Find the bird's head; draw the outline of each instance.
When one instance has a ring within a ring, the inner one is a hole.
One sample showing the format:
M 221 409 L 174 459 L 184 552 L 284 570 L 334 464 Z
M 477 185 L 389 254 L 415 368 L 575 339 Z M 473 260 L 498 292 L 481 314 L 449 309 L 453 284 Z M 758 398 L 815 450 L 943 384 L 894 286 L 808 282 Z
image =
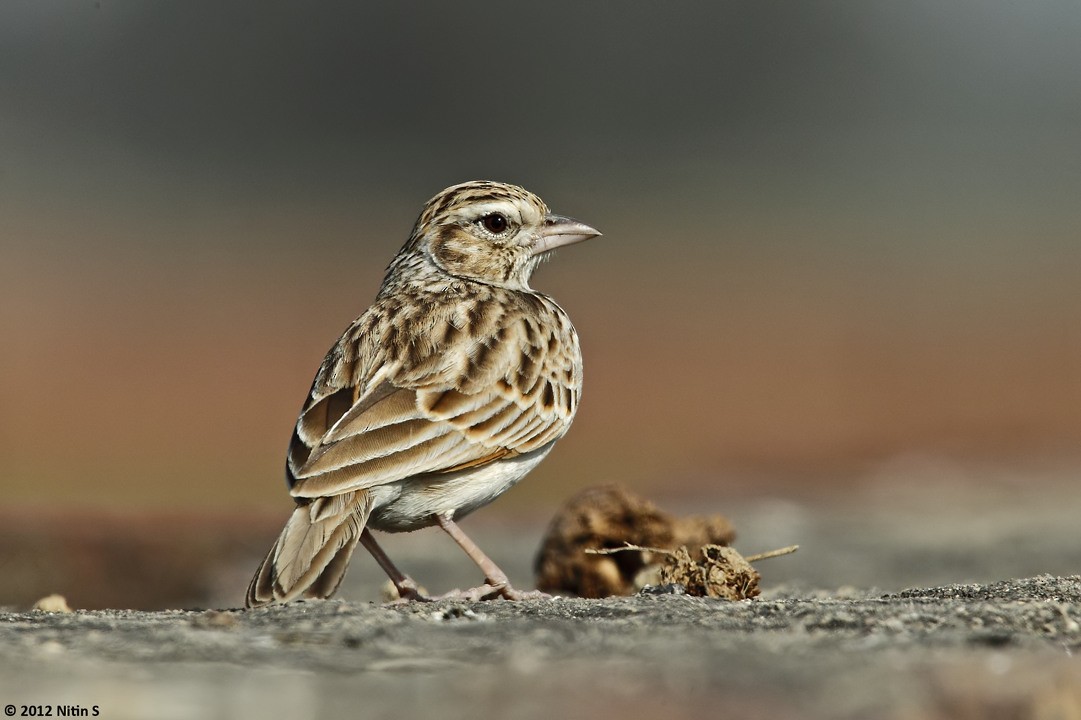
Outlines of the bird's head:
M 472 181 L 445 189 L 430 200 L 419 217 L 407 247 L 426 254 L 435 265 L 450 275 L 513 289 L 528 289 L 530 277 L 540 260 L 552 250 L 600 235 L 594 228 L 572 219 L 552 214 L 540 198 L 518 186 L 490 181 Z

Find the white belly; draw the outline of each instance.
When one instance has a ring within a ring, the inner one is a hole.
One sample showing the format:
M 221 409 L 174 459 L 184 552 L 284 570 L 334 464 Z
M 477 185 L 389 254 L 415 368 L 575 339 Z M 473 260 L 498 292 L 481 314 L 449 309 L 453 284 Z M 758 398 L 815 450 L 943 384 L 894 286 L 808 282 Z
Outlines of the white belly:
M 447 514 L 456 520 L 487 504 L 512 487 L 545 458 L 555 442 L 536 451 L 508 460 L 497 461 L 481 467 L 443 476 L 431 475 L 407 479 L 389 485 L 372 488 L 374 508 L 367 523 L 374 529 L 390 532 L 409 531 L 432 525 L 436 514 Z

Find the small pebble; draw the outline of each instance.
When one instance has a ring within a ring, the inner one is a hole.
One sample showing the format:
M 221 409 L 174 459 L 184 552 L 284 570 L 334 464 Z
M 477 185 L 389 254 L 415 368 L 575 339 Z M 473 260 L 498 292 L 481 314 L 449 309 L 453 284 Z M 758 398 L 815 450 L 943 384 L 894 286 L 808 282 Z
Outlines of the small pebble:
M 33 610 L 44 612 L 57 613 L 69 613 L 74 612 L 67 603 L 65 597 L 59 594 L 52 594 L 38 600 L 33 606 Z

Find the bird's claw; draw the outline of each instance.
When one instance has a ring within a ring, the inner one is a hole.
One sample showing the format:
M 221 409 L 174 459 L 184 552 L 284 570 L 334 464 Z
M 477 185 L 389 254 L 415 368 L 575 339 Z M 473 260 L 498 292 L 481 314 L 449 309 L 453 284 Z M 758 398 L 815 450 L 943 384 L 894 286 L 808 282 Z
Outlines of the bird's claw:
M 505 585 L 501 590 L 500 594 L 504 599 L 512 601 L 533 600 L 550 600 L 553 596 L 547 593 L 537 590 L 528 590 L 524 591 L 515 589 L 509 585 Z
M 465 590 L 457 589 L 435 596 L 426 596 L 413 587 L 404 587 L 399 589 L 400 597 L 387 603 L 389 605 L 398 605 L 413 602 L 435 602 L 451 600 L 470 602 L 479 602 L 491 600 L 498 598 L 514 601 L 537 599 L 550 599 L 552 595 L 536 590 L 522 591 L 514 588 L 507 583 L 494 583 L 490 582 L 483 585 Z
M 491 599 L 497 596 L 501 595 L 506 586 L 503 584 L 496 584 L 486 583 L 486 584 L 466 590 L 456 589 L 431 599 L 436 601 L 447 600 L 458 600 L 470 602 L 478 602 Z

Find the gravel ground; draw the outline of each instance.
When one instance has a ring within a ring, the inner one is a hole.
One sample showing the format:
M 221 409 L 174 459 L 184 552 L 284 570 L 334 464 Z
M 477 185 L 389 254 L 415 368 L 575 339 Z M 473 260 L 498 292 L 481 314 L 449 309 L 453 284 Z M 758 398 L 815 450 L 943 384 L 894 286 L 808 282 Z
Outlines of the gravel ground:
M 741 503 L 664 504 L 675 513 L 724 511 L 740 531 L 736 546 L 748 554 L 799 542 L 799 553 L 761 563 L 763 596 L 735 603 L 669 594 L 590 600 L 382 605 L 375 602 L 384 579 L 373 561 L 358 554 L 339 599 L 255 610 L 210 610 L 26 612 L 24 604 L 0 613 L 0 704 L 13 706 L 17 716 L 96 708 L 103 719 L 329 717 L 539 720 L 543 718 L 883 718 L 887 720 L 1081 720 L 1081 541 L 1075 514 L 1081 495 L 1072 473 L 1063 483 L 1035 485 L 1012 481 L 912 486 L 889 477 L 847 499 L 758 499 Z M 478 580 L 475 568 L 437 531 L 385 538 L 387 550 L 433 593 Z M 237 532 L 201 534 L 204 545 L 222 548 L 198 602 L 217 609 L 237 606 L 250 573 L 279 527 L 276 520 L 238 546 Z M 503 524 L 494 509 L 465 526 L 522 588 L 531 586 L 530 566 L 544 522 Z M 147 556 L 159 559 L 144 586 L 188 572 L 195 560 L 170 558 L 162 547 Z M 171 531 L 178 545 L 197 535 L 177 524 Z M 26 578 L 45 577 L 48 566 L 28 564 Z M 81 586 L 59 587 L 77 607 Z M 20 555 L 12 554 L 0 567 L 14 568 Z M 78 549 L 81 535 L 61 547 Z
M 854 592 L 775 592 L 757 600 L 731 603 L 672 594 L 589 600 L 383 605 L 336 600 L 254 610 L 29 612 L 0 614 L 0 701 L 17 706 L 97 706 L 103 718 L 394 717 L 442 718 L 709 717 L 732 713 L 748 718 L 1076 718 L 1081 711 L 1081 669 L 1072 655 L 1081 651 L 1081 577 L 1041 576 L 987 585 L 954 585 L 877 595 Z

